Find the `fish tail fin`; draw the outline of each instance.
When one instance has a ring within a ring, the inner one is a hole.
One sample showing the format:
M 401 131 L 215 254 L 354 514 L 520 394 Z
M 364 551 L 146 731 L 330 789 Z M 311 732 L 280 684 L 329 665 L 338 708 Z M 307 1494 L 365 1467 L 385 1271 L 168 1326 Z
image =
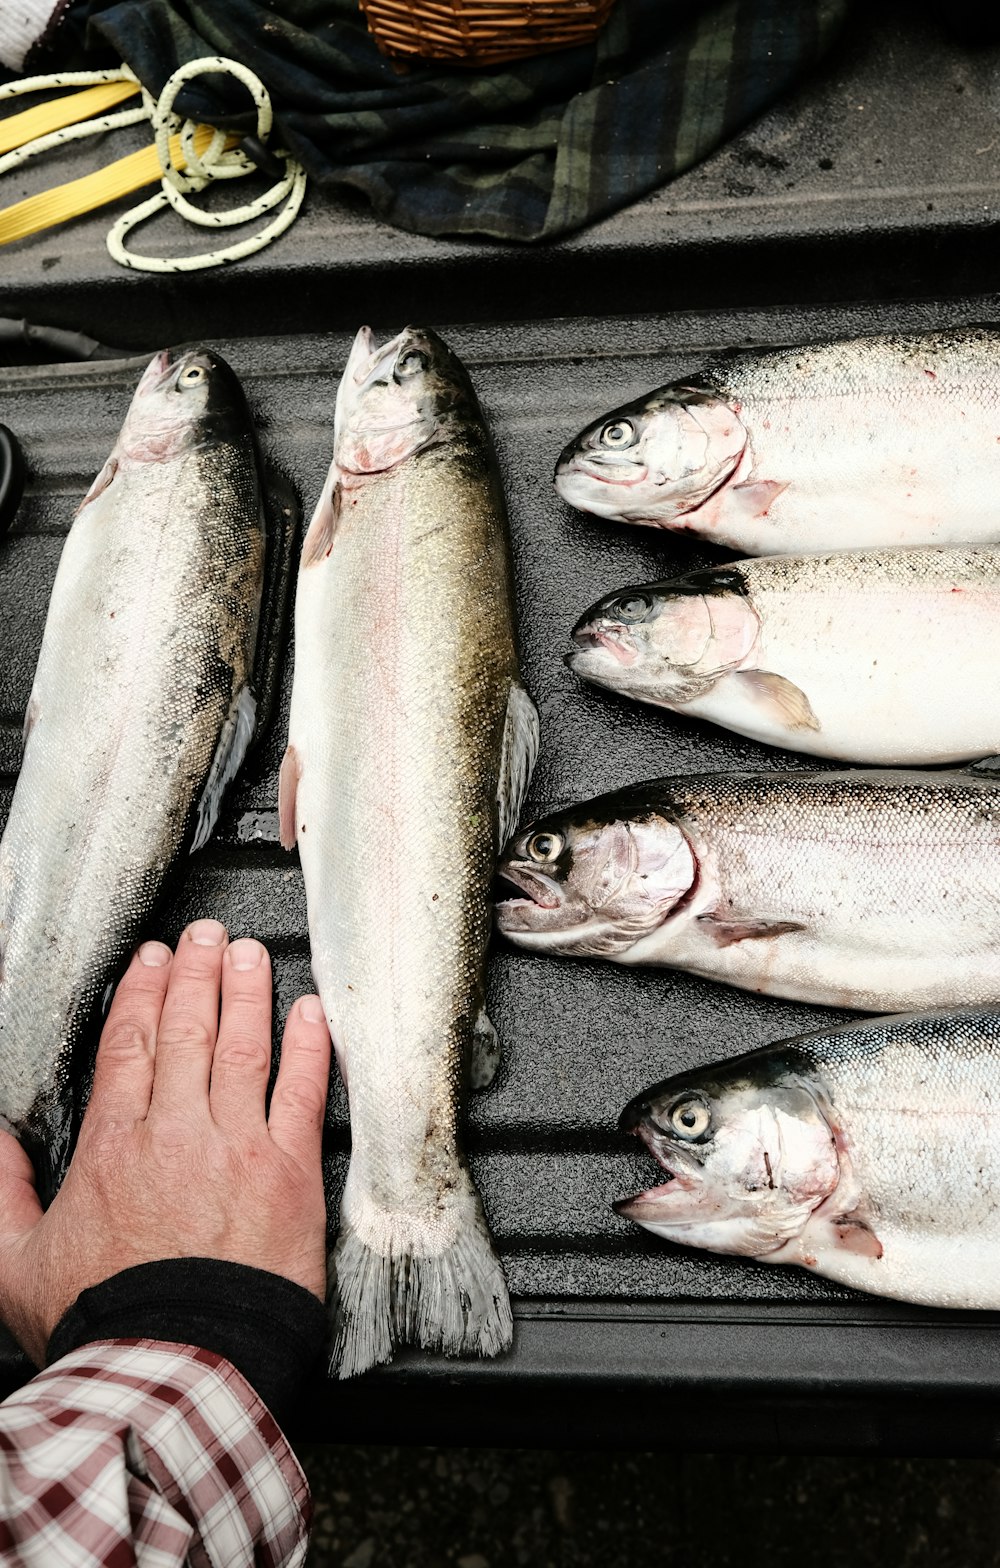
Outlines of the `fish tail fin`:
M 330 1298 L 334 1318 L 330 1370 L 344 1379 L 390 1360 L 397 1345 L 408 1344 L 454 1356 L 493 1356 L 511 1347 L 513 1322 L 505 1278 L 489 1234 L 478 1196 L 470 1186 L 469 1217 L 449 1246 L 432 1253 L 416 1241 L 395 1235 L 390 1216 L 386 1216 L 385 1232 L 391 1239 L 388 1252 L 369 1245 L 345 1213 L 332 1256 Z

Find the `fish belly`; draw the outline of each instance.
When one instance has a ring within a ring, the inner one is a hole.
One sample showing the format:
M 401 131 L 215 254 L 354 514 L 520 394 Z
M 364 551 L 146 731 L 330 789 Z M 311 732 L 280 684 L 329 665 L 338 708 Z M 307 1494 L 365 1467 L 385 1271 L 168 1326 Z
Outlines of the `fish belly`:
M 880 1257 L 867 1257 L 828 1245 L 826 1226 L 815 1235 L 808 1227 L 800 1239 L 759 1261 L 796 1264 L 837 1283 L 883 1297 L 931 1307 L 988 1310 L 1000 1309 L 1000 1236 L 979 1234 L 941 1235 L 933 1231 L 901 1231 L 883 1226 L 876 1231 L 883 1250 Z

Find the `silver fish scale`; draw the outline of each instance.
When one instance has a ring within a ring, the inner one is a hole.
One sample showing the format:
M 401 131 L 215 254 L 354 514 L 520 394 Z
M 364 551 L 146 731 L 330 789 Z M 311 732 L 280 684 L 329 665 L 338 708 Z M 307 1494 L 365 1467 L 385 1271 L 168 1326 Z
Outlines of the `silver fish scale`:
M 847 1139 L 852 1169 L 872 1215 L 873 1229 L 885 1224 L 911 1231 L 928 1229 L 981 1241 L 982 1246 L 1000 1250 L 1000 1016 L 991 1012 L 962 1012 L 880 1021 L 795 1042 L 788 1055 L 800 1054 L 815 1068 L 829 1097 L 834 1117 Z
M 679 919 L 665 922 L 636 946 L 629 960 L 673 964 L 752 989 L 875 1012 L 947 1006 L 984 1005 L 1000 995 L 1000 789 L 994 780 L 961 773 L 927 774 L 875 770 L 856 773 L 720 776 L 665 780 L 608 798 L 636 817 L 656 808 L 683 827 L 698 863 L 698 883 Z M 720 944 L 714 939 L 715 922 L 735 922 L 740 940 Z M 763 934 L 758 940 L 739 931 L 747 920 Z M 789 921 L 794 927 L 781 935 L 766 934 Z
M 888 587 L 931 589 L 937 585 L 966 584 L 972 588 L 992 583 L 1000 574 L 1000 549 L 955 546 L 947 548 L 928 546 L 923 548 L 852 551 L 805 556 L 779 555 L 749 559 L 719 569 L 723 572 L 739 571 L 751 595 L 783 592 L 795 596 L 816 586 L 843 595 L 855 590 L 866 592 Z
M 1000 401 L 996 376 L 1000 333 L 984 327 L 911 335 L 890 333 L 722 356 L 705 364 L 690 384 L 706 384 L 747 404 L 754 398 L 786 400 L 791 390 L 795 397 L 822 399 L 832 392 L 840 396 L 871 396 L 901 402 L 924 391 L 931 400 L 956 398 L 964 408 L 973 392 L 984 407 L 996 409 Z
M 769 521 L 787 529 L 763 553 L 793 548 L 796 537 L 806 549 L 828 542 L 811 532 L 812 513 L 840 514 L 844 545 L 861 545 L 867 536 L 855 524 L 871 510 L 883 518 L 946 514 L 941 542 L 996 541 L 987 528 L 1000 475 L 1000 381 L 997 374 L 1000 334 L 980 328 L 965 332 L 851 339 L 717 361 L 694 380 L 717 389 L 736 409 L 749 434 L 754 476 L 790 486 L 757 530 L 766 541 Z M 885 538 L 872 519 L 870 543 L 922 543 L 920 536 L 899 530 Z
M 813 774 L 711 775 L 665 780 L 648 788 L 652 797 L 662 788 L 666 799 L 687 818 L 711 820 L 714 832 L 756 836 L 762 832 L 779 840 L 907 845 L 956 845 L 972 853 L 988 848 L 1000 849 L 1000 793 L 994 780 L 958 773 L 920 775 L 903 771 L 881 770 L 869 772 L 833 772 Z
M 70 1061 L 95 1001 L 138 936 L 186 834 L 235 694 L 250 680 L 262 579 L 264 538 L 250 431 L 240 446 L 216 441 L 163 462 L 121 463 L 112 484 L 82 510 L 67 539 L 55 584 L 35 681 L 36 711 L 0 852 L 0 1113 L 25 1134 L 46 1187 L 48 1163 L 54 1181 L 65 1156 L 71 1116 Z

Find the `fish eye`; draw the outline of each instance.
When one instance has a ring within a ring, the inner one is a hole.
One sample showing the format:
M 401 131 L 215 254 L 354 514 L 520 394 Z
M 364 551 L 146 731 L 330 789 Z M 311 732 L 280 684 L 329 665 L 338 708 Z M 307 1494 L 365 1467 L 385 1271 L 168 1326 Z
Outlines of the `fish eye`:
M 411 348 L 400 355 L 397 359 L 395 367 L 395 373 L 397 377 L 410 377 L 428 369 L 427 355 L 417 349 Z
M 612 448 L 623 448 L 629 445 L 635 437 L 635 428 L 628 420 L 617 420 L 608 423 L 601 429 L 599 440 L 601 445 Z
M 704 1135 L 711 1123 L 711 1113 L 705 1102 L 697 1098 L 687 1098 L 678 1102 L 672 1109 L 669 1115 L 670 1127 L 678 1136 L 690 1140 L 696 1140 Z
M 613 601 L 612 608 L 617 618 L 624 622 L 638 621 L 644 618 L 652 608 L 652 599 L 644 593 L 638 592 L 632 592 Z
M 191 364 L 182 371 L 178 378 L 178 385 L 185 387 L 191 387 L 203 383 L 207 378 L 208 371 L 204 366 L 197 364 Z
M 527 853 L 531 859 L 541 863 L 551 863 L 557 860 L 563 849 L 565 841 L 561 834 L 552 832 L 541 831 L 532 835 L 529 839 L 526 846 Z

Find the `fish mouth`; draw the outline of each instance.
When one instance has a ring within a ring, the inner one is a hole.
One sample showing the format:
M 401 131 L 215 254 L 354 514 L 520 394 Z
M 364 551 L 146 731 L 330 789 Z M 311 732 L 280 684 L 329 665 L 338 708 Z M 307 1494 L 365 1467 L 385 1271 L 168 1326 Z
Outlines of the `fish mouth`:
M 652 1130 L 645 1119 L 629 1120 L 632 1105 L 626 1107 L 619 1122 L 620 1130 L 639 1138 L 665 1174 L 665 1179 L 633 1195 L 616 1200 L 612 1204 L 613 1211 L 621 1217 L 642 1223 L 656 1218 L 657 1211 L 676 1196 L 696 1191 L 700 1185 L 699 1173 L 686 1168 L 686 1163 L 679 1158 L 668 1160 L 661 1147 L 662 1141 Z
M 565 479 L 568 475 L 579 475 L 602 484 L 617 487 L 630 488 L 645 484 L 649 478 L 649 468 L 645 463 L 637 469 L 634 465 L 605 465 L 595 458 L 585 460 L 574 458 L 565 464 L 557 466 L 556 474 L 557 478 Z
M 174 360 L 171 350 L 163 349 L 152 358 L 143 373 L 135 393 L 135 397 L 145 397 L 156 391 L 174 367 Z
M 521 866 L 509 866 L 498 872 L 494 880 L 493 901 L 499 915 L 503 910 L 532 907 L 550 911 L 559 909 L 561 902 L 558 887 L 547 877 Z
M 352 382 L 361 390 L 385 374 L 387 365 L 392 364 L 405 344 L 409 343 L 416 347 L 426 346 L 426 338 L 422 329 L 411 326 L 404 327 L 395 337 L 379 347 L 370 327 L 360 329 L 352 349 L 349 363 Z
M 668 1176 L 666 1181 L 658 1184 L 652 1188 L 628 1197 L 614 1200 L 611 1206 L 614 1213 L 618 1216 L 641 1224 L 643 1220 L 652 1217 L 649 1210 L 658 1197 L 663 1195 L 673 1178 Z
M 380 348 L 372 341 L 372 347 L 367 363 L 360 365 L 354 370 L 353 379 L 356 386 L 362 389 L 370 385 L 385 374 L 387 366 L 394 364 L 398 352 L 406 335 L 405 330 Z
M 616 624 L 597 625 L 590 623 L 576 626 L 571 634 L 580 651 L 605 650 L 621 665 L 627 667 L 635 663 L 639 654 L 634 641 L 624 627 Z M 572 661 L 576 655 L 567 655 L 567 662 Z

